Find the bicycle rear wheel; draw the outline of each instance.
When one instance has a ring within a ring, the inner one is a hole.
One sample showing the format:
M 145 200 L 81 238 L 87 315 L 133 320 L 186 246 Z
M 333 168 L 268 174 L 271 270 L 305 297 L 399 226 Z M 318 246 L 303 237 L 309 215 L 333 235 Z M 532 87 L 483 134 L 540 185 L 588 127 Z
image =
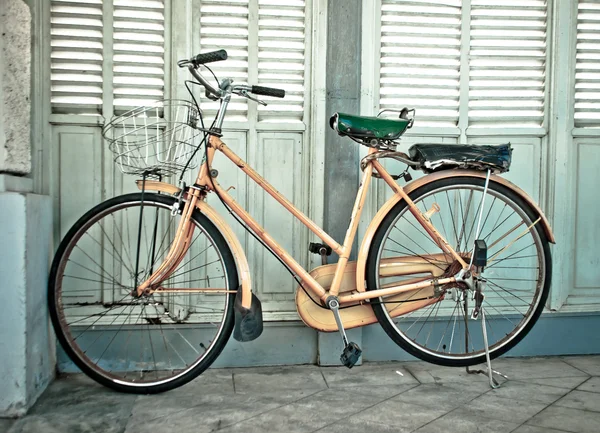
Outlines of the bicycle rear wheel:
M 508 351 L 524 338 L 536 322 L 544 307 L 549 292 L 551 273 L 551 261 L 548 241 L 540 221 L 529 205 L 511 190 L 497 183 L 490 182 L 483 208 L 480 236 L 488 244 L 488 264 L 481 276 L 487 280 L 482 307 L 486 316 L 486 326 L 491 358 L 495 358 Z M 402 299 L 379 298 L 371 303 L 379 322 L 388 335 L 407 352 L 425 361 L 446 366 L 468 366 L 485 362 L 485 356 L 481 321 L 470 319 L 474 304 L 472 291 L 462 282 L 436 288 L 427 288 L 407 293 Z M 454 276 L 462 268 L 451 255 L 443 252 L 420 225 L 409 210 L 405 201 L 400 201 L 386 216 L 375 234 L 367 261 L 367 289 L 372 290 L 434 277 Z M 431 222 L 468 264 L 476 236 L 477 219 L 481 210 L 485 179 L 466 177 L 436 180 L 417 189 L 409 195 L 423 213 L 438 204 L 440 210 L 431 217 Z M 418 264 L 418 274 L 392 275 L 385 267 L 395 263 Z M 408 312 L 395 317 L 394 310 Z
M 151 193 L 142 194 L 136 193 L 121 196 L 105 201 L 88 212 L 71 228 L 59 246 L 51 268 L 48 296 L 50 314 L 59 342 L 69 357 L 82 371 L 101 384 L 123 392 L 140 393 L 163 392 L 187 383 L 211 365 L 229 340 L 234 324 L 234 294 L 226 291 L 238 289 L 238 275 L 232 254 L 222 235 L 206 217 L 196 210 L 192 217 L 194 229 L 190 248 L 175 270 L 161 285 L 166 289 L 178 289 L 178 292 L 155 293 L 137 298 L 133 293 L 136 286 L 145 280 L 162 262 L 168 252 L 180 218 L 179 214 L 172 216 L 171 211 L 175 198 Z M 211 293 L 194 293 L 193 289 L 216 289 Z

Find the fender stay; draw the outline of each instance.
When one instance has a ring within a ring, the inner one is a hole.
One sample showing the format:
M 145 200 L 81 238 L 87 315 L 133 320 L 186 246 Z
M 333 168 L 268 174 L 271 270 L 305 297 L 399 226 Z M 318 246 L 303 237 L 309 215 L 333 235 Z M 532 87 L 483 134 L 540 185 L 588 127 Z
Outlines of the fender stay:
M 224 237 L 233 254 L 236 264 L 240 281 L 241 292 L 241 306 L 247 309 L 250 309 L 252 302 L 251 279 L 249 266 L 243 249 L 238 239 L 230 227 L 216 211 L 203 200 L 198 200 L 196 207 L 202 213 L 214 224 Z M 145 180 L 145 190 L 158 191 L 172 195 L 178 195 L 181 189 L 168 183 L 150 180 Z M 139 189 L 142 189 L 142 181 L 137 179 L 136 183 Z

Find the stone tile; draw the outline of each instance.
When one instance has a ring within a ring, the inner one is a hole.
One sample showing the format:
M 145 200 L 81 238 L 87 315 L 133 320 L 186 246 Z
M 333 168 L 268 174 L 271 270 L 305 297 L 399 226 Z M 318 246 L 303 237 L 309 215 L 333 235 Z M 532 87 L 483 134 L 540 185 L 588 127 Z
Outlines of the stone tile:
M 277 432 L 294 433 L 307 433 L 316 431 L 325 425 L 326 421 L 321 418 L 318 419 L 304 412 L 292 411 L 288 406 L 284 406 L 281 410 L 271 411 L 261 415 L 233 425 L 218 430 L 219 433 L 232 433 L 236 432 L 253 433 Z
M 316 366 L 285 366 L 279 367 L 243 368 L 234 370 L 234 384 L 236 393 L 253 393 L 266 391 L 271 392 L 277 390 L 293 390 L 304 389 L 319 390 L 327 388 L 326 384 L 320 369 Z
M 168 393 L 140 397 L 136 402 L 132 410 L 132 414 L 128 424 L 129 430 L 143 426 L 148 429 L 155 423 L 166 426 L 170 422 L 177 422 L 176 417 L 182 417 L 182 427 L 185 431 L 185 418 L 200 420 L 201 419 L 211 425 L 223 424 L 228 425 L 308 396 L 315 393 L 315 390 L 297 390 L 293 391 L 278 391 L 270 393 L 242 394 L 211 393 L 207 394 L 202 393 L 172 396 Z
M 404 364 L 407 370 L 422 384 L 435 383 L 473 382 L 474 381 L 487 382 L 488 380 L 487 376 L 480 374 L 468 374 L 464 367 L 445 367 L 423 362 L 412 362 Z
M 580 376 L 578 377 L 549 378 L 532 378 L 522 379 L 522 381 L 526 381 L 528 383 L 537 384 L 547 386 L 552 386 L 562 388 L 573 389 L 590 379 L 586 376 Z
M 517 380 L 524 379 L 555 378 L 570 377 L 587 376 L 585 373 L 570 365 L 559 358 L 554 357 L 552 358 L 501 358 L 493 361 L 493 368 L 508 376 L 509 379 Z
M 357 402 L 364 401 L 364 403 L 368 403 L 375 404 L 388 399 L 395 398 L 420 386 L 417 384 L 400 384 L 402 385 L 382 386 L 356 387 L 348 387 L 330 388 L 327 392 L 335 393 L 343 401 L 351 400 Z
M 467 411 L 462 408 L 460 408 L 451 412 L 416 430 L 416 433 L 447 433 L 451 432 L 470 433 L 502 433 L 509 432 L 516 428 L 518 424 L 506 421 L 485 418 Z
M 600 356 L 593 356 L 571 356 L 562 358 L 565 362 L 572 366 L 577 368 L 592 376 L 600 376 Z
M 416 385 L 402 385 L 391 387 L 349 388 L 328 389 L 320 391 L 310 396 L 271 411 L 266 412 L 247 421 L 241 422 L 222 431 L 225 432 L 235 432 L 239 431 L 264 432 L 271 430 L 276 427 L 277 431 L 289 433 L 300 432 L 311 432 L 337 422 L 347 422 L 348 418 L 354 414 L 373 410 L 373 406 L 388 399 L 392 396 L 409 389 Z
M 595 412 L 591 412 L 568 408 L 553 405 L 540 412 L 525 424 L 548 428 L 552 428 L 570 432 L 587 433 L 598 433 L 600 424 L 600 413 Z
M 15 420 L 11 419 L 1 419 L 0 417 L 0 433 L 6 433 L 15 422 Z
M 546 404 L 532 402 L 525 400 L 518 400 L 507 398 L 498 397 L 490 392 L 472 401 L 464 406 L 462 410 L 470 413 L 474 416 L 479 418 L 482 417 L 504 421 L 507 420 L 519 424 L 523 423 L 545 408 Z
M 411 432 L 447 413 L 447 410 L 436 407 L 429 407 L 398 401 L 394 399 L 390 399 L 366 410 L 351 417 L 353 423 L 375 423 L 395 427 L 395 431 L 399 433 Z
M 119 393 L 96 383 L 82 374 L 64 376 L 53 382 L 38 400 L 27 416 L 16 422 L 11 429 L 11 433 L 26 432 L 76 432 L 101 431 L 122 433 L 138 396 L 130 394 Z
M 119 393 L 101 385 L 81 374 L 67 376 L 53 382 L 38 400 L 29 413 L 33 415 L 74 415 L 92 418 L 98 416 L 115 420 L 128 417 L 138 396 L 131 394 Z
M 598 432 L 600 421 L 600 377 L 590 377 L 596 361 L 590 357 L 566 357 L 562 358 L 503 359 L 494 362 L 494 367 L 511 377 L 500 389 L 490 390 L 485 375 L 467 375 L 463 368 L 445 368 L 420 362 L 367 364 L 353 369 L 304 366 L 232 369 L 210 369 L 187 385 L 163 394 L 140 396 L 118 393 L 97 384 L 83 375 L 62 377 L 51 385 L 27 416 L 19 420 L 0 420 L 0 433 L 41 432 L 94 432 L 145 433 L 149 431 L 187 433 L 200 433 L 218 430 L 225 432 L 239 431 L 285 433 L 321 431 L 325 433 L 380 432 L 445 432 L 496 431 L 521 433 Z
M 254 394 L 223 394 L 199 395 L 193 398 L 189 396 L 170 400 L 166 399 L 160 404 L 146 404 L 146 399 L 140 399 L 136 404 L 125 431 L 129 433 L 146 433 L 150 431 L 187 433 L 188 432 L 200 433 L 213 431 L 242 421 L 283 406 L 316 391 L 299 390 L 294 393 L 290 391 L 275 393 L 270 395 Z
M 202 413 L 192 413 L 189 409 L 180 413 L 173 417 L 162 417 L 146 421 L 136 420 L 137 421 L 130 420 L 127 424 L 124 433 L 145 433 L 153 431 L 164 433 L 208 433 L 219 429 L 222 422 L 222 418 L 227 415 L 219 415 L 222 417 L 210 417 L 205 420 Z
M 519 381 L 509 380 L 504 382 L 501 387 L 490 391 L 490 394 L 499 397 L 517 400 L 534 402 L 547 404 L 551 404 L 571 391 L 570 389 L 529 383 L 526 381 Z
M 591 411 L 600 412 L 600 394 L 592 392 L 574 390 L 556 402 L 555 405 L 559 406 Z
M 600 393 L 600 377 L 593 377 L 583 383 L 578 387 L 577 386 L 577 390 Z
M 399 431 L 397 425 L 386 425 L 378 422 L 361 420 L 351 417 L 345 420 L 342 420 L 318 430 L 318 433 L 363 433 L 367 432 L 372 433 L 396 433 Z
M 545 427 L 544 428 L 540 427 L 533 426 L 527 425 L 523 425 L 510 433 L 562 433 L 566 432 L 562 430 L 558 430 Z
M 86 432 L 123 433 L 128 418 L 96 415 L 92 416 L 78 410 L 71 414 L 55 414 L 29 415 L 15 422 L 9 433 L 80 433 Z M 110 415 L 107 411 L 105 415 Z
M 320 369 L 326 381 L 327 385 L 331 388 L 341 387 L 382 386 L 411 385 L 419 383 L 401 363 L 368 363 L 361 366 L 356 366 L 351 369 L 344 367 L 321 367 Z
M 451 410 L 475 398 L 489 390 L 489 385 L 484 382 L 476 381 L 478 382 L 452 383 L 439 384 L 439 383 L 423 384 L 399 395 L 392 400 L 417 404 L 429 407 L 438 407 L 442 409 Z
M 199 376 L 184 386 L 172 390 L 165 394 L 169 397 L 204 394 L 212 394 L 219 393 L 230 394 L 234 393 L 233 372 L 231 369 L 208 369 Z

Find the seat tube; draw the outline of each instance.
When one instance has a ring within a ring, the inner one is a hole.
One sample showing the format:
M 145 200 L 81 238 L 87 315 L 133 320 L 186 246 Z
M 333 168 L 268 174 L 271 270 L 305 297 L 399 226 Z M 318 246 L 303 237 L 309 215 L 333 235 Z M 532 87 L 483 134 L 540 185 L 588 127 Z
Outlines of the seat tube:
M 329 293 L 332 296 L 338 296 L 343 275 L 352 249 L 352 246 L 356 233 L 370 183 L 372 175 L 373 167 L 372 163 L 369 163 L 364 171 L 351 216 L 350 223 L 344 241 L 342 249 L 342 253 L 339 258 L 334 276 Z M 370 147 L 369 154 L 375 153 L 378 150 Z

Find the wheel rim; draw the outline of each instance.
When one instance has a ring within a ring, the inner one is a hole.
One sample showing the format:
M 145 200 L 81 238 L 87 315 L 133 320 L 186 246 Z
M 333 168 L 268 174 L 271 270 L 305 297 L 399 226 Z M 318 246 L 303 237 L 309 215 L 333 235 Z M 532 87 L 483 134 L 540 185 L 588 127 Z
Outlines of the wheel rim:
M 226 293 L 207 294 L 185 293 L 180 294 L 164 293 L 137 298 L 133 296 L 136 252 L 139 218 L 139 200 L 113 206 L 95 215 L 75 233 L 61 258 L 55 280 L 55 301 L 59 326 L 70 349 L 83 365 L 101 376 L 115 383 L 131 386 L 145 387 L 158 385 L 178 379 L 193 369 L 214 352 L 216 343 L 223 332 L 233 295 Z M 166 288 L 221 288 L 229 290 L 229 275 L 223 258 L 213 238 L 192 218 L 195 227 L 190 248 L 174 272 L 161 285 Z M 138 284 L 145 280 L 162 262 L 167 253 L 180 216 L 172 216 L 170 206 L 159 201 L 145 201 L 141 227 L 140 258 Z
M 482 275 L 488 282 L 484 292 L 486 296 L 482 306 L 485 312 L 490 351 L 495 352 L 503 349 L 527 327 L 538 308 L 545 282 L 546 268 L 542 241 L 535 227 L 526 230 L 534 223 L 514 201 L 490 187 L 484 205 L 480 239 L 485 239 L 488 245 L 488 265 Z M 437 289 L 444 294 L 442 301 L 433 300 L 430 305 L 396 317 L 388 312 L 389 304 L 383 309 L 385 318 L 392 326 L 398 336 L 413 348 L 413 352 L 426 354 L 447 360 L 468 360 L 482 356 L 484 352 L 481 322 L 470 318 L 474 303 L 471 289 L 456 286 Z M 440 212 L 433 214 L 431 221 L 453 247 L 469 262 L 470 254 L 467 245 L 472 247 L 483 194 L 483 185 L 461 184 L 442 187 L 423 194 L 414 200 L 422 212 L 429 210 L 435 201 L 440 207 Z M 440 250 L 405 207 L 388 227 L 377 255 L 376 270 L 386 258 L 396 256 L 418 256 L 445 270 L 445 275 L 454 275 L 457 269 L 451 257 Z M 385 284 L 406 282 L 408 276 L 385 277 L 377 274 L 377 288 Z M 423 297 L 424 291 L 415 291 L 406 299 Z M 423 279 L 432 275 L 420 275 Z

